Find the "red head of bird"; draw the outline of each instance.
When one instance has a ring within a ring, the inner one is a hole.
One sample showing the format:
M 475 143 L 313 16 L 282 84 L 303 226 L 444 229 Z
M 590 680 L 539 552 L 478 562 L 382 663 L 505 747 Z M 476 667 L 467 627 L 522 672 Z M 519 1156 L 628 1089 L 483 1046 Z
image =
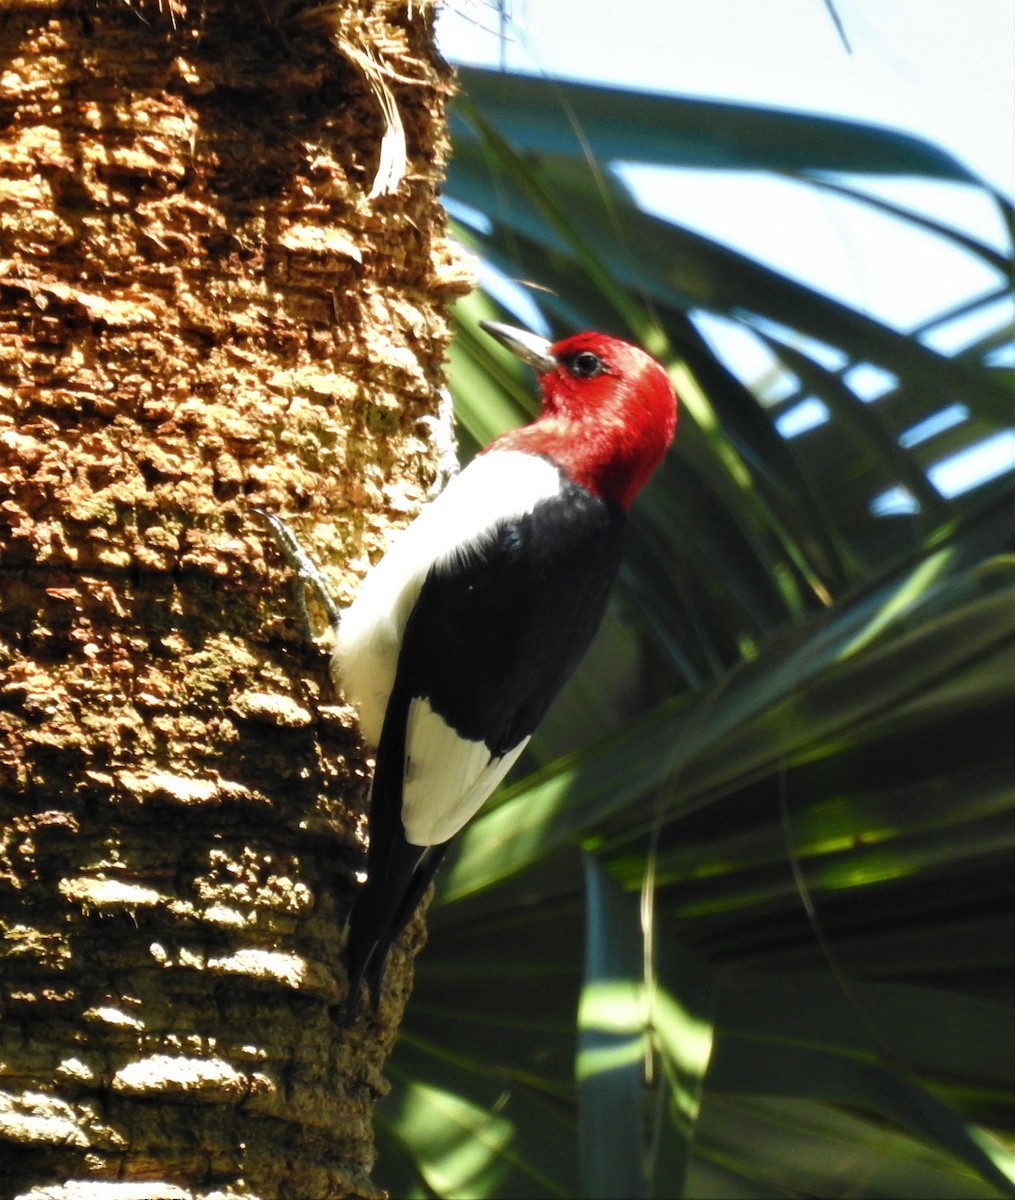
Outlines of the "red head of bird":
M 539 417 L 528 426 L 508 432 L 493 444 L 498 450 L 515 449 L 543 455 L 562 468 L 570 478 L 604 500 L 613 501 L 627 510 L 662 458 L 674 435 L 677 412 L 675 392 L 663 367 L 647 353 L 624 341 L 597 332 L 580 333 L 553 344 L 532 334 L 492 322 L 482 322 L 484 328 L 537 371 L 544 399 Z

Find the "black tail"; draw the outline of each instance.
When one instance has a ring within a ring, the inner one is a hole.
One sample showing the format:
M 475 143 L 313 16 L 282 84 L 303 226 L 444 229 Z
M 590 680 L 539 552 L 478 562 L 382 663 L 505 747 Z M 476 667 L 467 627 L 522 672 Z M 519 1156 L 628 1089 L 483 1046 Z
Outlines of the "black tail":
M 402 818 L 404 773 L 406 762 L 406 723 L 412 698 L 411 691 L 403 682 L 400 666 L 386 709 L 371 788 L 367 858 L 367 879 L 356 898 L 350 914 L 344 955 L 350 987 L 345 1007 L 348 1019 L 356 1013 L 360 983 L 366 981 L 374 1012 L 378 1007 L 386 960 L 392 944 L 412 916 L 443 858 L 447 843 L 433 846 L 416 846 L 407 842 Z
M 415 912 L 446 851 L 448 843 L 426 848 L 413 846 L 400 837 L 398 846 L 388 846 L 384 863 L 370 863 L 368 854 L 368 877 L 351 910 L 344 956 L 349 984 L 346 1006 L 346 1018 L 351 1021 L 358 1006 L 360 983 L 366 982 L 373 1011 L 378 1008 L 386 960 L 391 946 Z

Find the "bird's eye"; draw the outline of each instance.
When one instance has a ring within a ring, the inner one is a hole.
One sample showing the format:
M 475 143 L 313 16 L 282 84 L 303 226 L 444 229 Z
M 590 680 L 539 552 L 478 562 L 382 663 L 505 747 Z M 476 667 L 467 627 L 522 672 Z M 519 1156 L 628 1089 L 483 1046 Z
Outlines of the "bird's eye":
M 599 356 L 590 351 L 582 351 L 577 354 L 566 364 L 570 373 L 577 378 L 591 378 L 604 372 L 604 365 Z

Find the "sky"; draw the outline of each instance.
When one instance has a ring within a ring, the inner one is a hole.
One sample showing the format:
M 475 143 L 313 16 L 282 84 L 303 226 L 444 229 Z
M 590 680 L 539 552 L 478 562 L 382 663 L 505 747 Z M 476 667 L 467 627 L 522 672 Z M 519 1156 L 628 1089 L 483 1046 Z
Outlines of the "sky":
M 586 0 L 505 0 L 509 13 L 503 24 L 493 0 L 450 0 L 438 24 L 438 42 L 449 61 L 677 94 L 825 113 L 905 130 L 948 151 L 993 188 L 1015 199 L 1015 2 L 1011 0 L 833 0 L 851 49 L 845 47 L 824 0 L 640 0 L 593 6 Z M 998 287 L 998 275 L 936 237 L 812 188 L 751 172 L 667 171 L 631 164 L 622 172 L 644 207 L 728 244 L 906 332 L 962 300 Z M 910 179 L 886 179 L 862 185 L 887 199 L 918 209 L 1010 255 L 1006 232 L 987 193 L 959 185 Z M 936 348 L 950 353 L 985 330 L 981 323 L 954 324 L 927 338 Z M 1015 469 L 1015 428 L 1005 440 L 991 471 Z M 1014 308 L 1009 299 L 985 315 L 995 325 Z M 746 342 L 718 347 L 727 356 L 750 355 Z M 737 362 L 738 374 L 752 375 L 750 359 Z M 962 468 L 971 479 L 976 463 Z
M 592 7 L 584 0 L 509 0 L 508 42 L 502 42 L 497 12 L 489 0 L 450 0 L 440 22 L 438 38 L 451 61 L 497 66 L 503 59 L 509 68 L 667 92 L 815 110 L 887 124 L 921 134 L 946 147 L 994 185 L 1015 193 L 1015 7 L 1010 0 L 834 0 L 853 52 L 845 50 L 823 0 L 636 0 Z
M 823 0 L 636 0 L 591 8 L 586 0 L 505 0 L 510 15 L 504 37 L 493 0 L 452 0 L 439 23 L 439 40 L 449 60 L 651 90 L 816 111 L 886 125 L 919 135 L 948 150 L 992 186 L 1015 197 L 1015 2 L 1004 0 L 834 0 L 852 49 L 847 52 Z M 785 180 L 703 171 L 631 167 L 624 174 L 647 208 L 686 224 L 798 276 L 862 309 L 905 329 L 991 281 L 986 271 L 932 237 Z M 887 199 L 918 206 L 1001 249 L 1007 248 L 1001 221 L 987 197 L 955 184 L 909 180 L 864 182 Z

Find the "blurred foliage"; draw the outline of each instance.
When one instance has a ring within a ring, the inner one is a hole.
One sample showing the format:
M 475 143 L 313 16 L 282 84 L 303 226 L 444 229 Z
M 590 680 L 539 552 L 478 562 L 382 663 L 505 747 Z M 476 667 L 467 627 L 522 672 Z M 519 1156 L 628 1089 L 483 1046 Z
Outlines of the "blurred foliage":
M 667 364 L 682 402 L 676 447 L 634 510 L 622 580 L 602 637 L 532 744 L 526 767 L 464 834 L 442 879 L 380 1122 L 378 1180 L 396 1196 L 994 1196 L 1015 1194 L 1015 502 L 1011 472 L 963 489 L 942 487 L 942 467 L 1015 436 L 1011 363 L 998 350 L 1011 337 L 1010 256 L 864 188 L 877 177 L 910 176 L 980 191 L 1011 235 L 1012 209 L 939 149 L 889 130 L 798 114 L 586 87 L 466 69 L 453 114 L 454 155 L 446 192 L 459 237 L 482 259 L 490 287 L 459 304 L 451 380 L 467 452 L 534 411 L 534 380 L 477 329 L 482 316 L 519 322 L 521 288 L 555 336 L 593 327 L 637 340 Z M 767 172 L 910 226 L 981 264 L 990 285 L 916 330 L 899 330 L 713 240 L 642 211 L 615 168 L 619 163 Z M 761 378 L 745 378 L 715 332 L 747 338 L 769 365 Z M 793 414 L 819 418 L 791 437 Z

